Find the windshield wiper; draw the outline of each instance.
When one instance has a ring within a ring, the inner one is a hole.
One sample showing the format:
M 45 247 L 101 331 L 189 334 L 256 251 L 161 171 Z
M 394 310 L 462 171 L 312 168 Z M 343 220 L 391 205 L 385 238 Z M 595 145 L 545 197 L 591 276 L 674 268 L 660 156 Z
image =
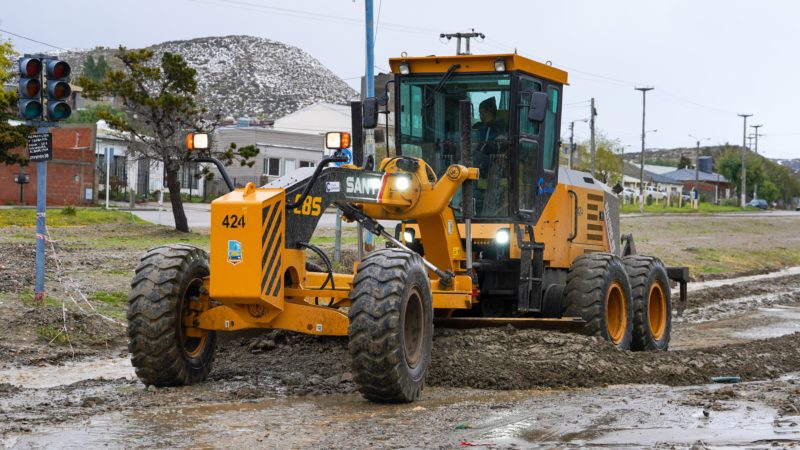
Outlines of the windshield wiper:
M 453 64 L 447 70 L 434 88 L 430 95 L 426 98 L 422 108 L 427 108 L 431 106 L 434 102 L 435 96 L 439 91 L 449 80 L 457 69 L 460 68 L 460 64 Z

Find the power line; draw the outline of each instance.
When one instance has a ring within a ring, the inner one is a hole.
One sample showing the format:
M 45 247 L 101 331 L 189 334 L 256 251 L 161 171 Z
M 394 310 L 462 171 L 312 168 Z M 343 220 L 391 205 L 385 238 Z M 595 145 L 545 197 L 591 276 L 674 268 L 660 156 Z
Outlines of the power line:
M 65 50 L 61 47 L 57 46 L 41 41 L 31 38 L 18 34 L 5 30 L 0 29 L 0 33 L 1 32 L 17 37 L 33 42 L 38 43 L 43 45 L 61 50 Z

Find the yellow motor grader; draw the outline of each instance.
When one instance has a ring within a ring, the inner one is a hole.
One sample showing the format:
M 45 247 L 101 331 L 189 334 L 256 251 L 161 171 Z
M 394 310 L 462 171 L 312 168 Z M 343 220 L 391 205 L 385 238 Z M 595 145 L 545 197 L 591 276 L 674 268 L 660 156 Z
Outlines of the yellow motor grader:
M 354 382 L 367 400 L 404 403 L 419 398 L 430 361 L 434 323 L 451 326 L 482 326 L 511 323 L 517 326 L 570 327 L 605 338 L 621 349 L 666 350 L 670 339 L 672 309 L 670 279 L 680 283 L 682 302 L 689 271 L 683 267 L 667 268 L 656 257 L 636 255 L 632 236 L 620 237 L 618 195 L 587 173 L 559 167 L 560 123 L 566 72 L 515 54 L 409 57 L 391 59 L 395 153 L 379 162 L 363 158 L 362 128 L 375 128 L 380 104 L 374 97 L 353 104 L 354 134 L 332 132 L 324 137 L 331 154 L 312 168 L 302 168 L 260 188 L 251 183 L 235 190 L 221 163 L 208 155 L 195 159 L 216 164 L 232 192 L 212 201 L 210 253 L 181 243 L 150 249 L 136 270 L 129 299 L 129 348 L 137 375 L 147 386 L 187 385 L 206 378 L 215 353 L 216 332 L 258 328 L 287 330 L 318 335 L 348 336 Z M 388 246 L 365 255 L 350 274 L 335 273 L 325 252 L 310 243 L 321 216 L 327 208 L 340 208 L 345 218 L 386 239 Z M 189 145 L 202 153 L 209 136 L 189 135 Z M 318 254 L 326 268 L 308 263 L 308 251 Z M 399 221 L 396 229 L 387 231 L 378 220 Z M 340 150 L 353 147 L 353 164 Z

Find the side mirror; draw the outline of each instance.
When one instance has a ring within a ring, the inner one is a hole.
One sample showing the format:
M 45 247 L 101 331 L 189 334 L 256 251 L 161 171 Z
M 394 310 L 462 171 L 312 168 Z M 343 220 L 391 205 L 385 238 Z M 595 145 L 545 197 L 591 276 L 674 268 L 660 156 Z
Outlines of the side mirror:
M 548 95 L 544 92 L 531 92 L 528 113 L 528 120 L 532 122 L 543 122 L 545 118 L 548 100 Z
M 362 127 L 365 129 L 375 129 L 378 125 L 378 100 L 374 97 L 369 97 L 364 100 L 363 104 Z

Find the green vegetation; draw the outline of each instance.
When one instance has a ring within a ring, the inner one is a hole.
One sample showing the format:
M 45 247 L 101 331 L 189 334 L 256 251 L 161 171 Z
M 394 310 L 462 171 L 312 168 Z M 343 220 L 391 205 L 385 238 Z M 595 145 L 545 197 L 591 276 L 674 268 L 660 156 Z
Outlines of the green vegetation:
M 69 345 L 69 340 L 67 335 L 63 333 L 61 329 L 51 326 L 42 325 L 37 328 L 37 336 L 40 341 L 47 343 L 51 343 L 63 345 Z
M 746 159 L 746 176 L 748 195 L 750 198 L 757 187 L 757 197 L 772 202 L 777 201 L 785 205 L 791 204 L 791 200 L 796 197 L 800 197 L 800 180 L 792 173 L 790 169 L 773 162 L 759 155 L 748 152 Z M 742 162 L 741 149 L 728 146 L 718 155 L 716 164 L 720 173 L 733 183 L 737 192 L 736 196 L 740 198 Z
M 95 291 L 90 297 L 91 300 L 115 306 L 123 305 L 123 304 L 127 303 L 128 296 L 127 293 L 118 291 Z
M 671 213 L 681 213 L 692 214 L 742 212 L 741 206 L 717 205 L 701 202 L 698 210 L 693 209 L 688 202 L 684 202 L 682 207 L 673 206 L 667 207 L 662 204 L 656 204 L 646 205 L 644 209 L 644 213 L 660 214 Z M 622 213 L 640 213 L 639 207 L 636 203 L 622 205 L 620 209 Z M 761 211 L 753 208 L 747 208 L 747 211 Z
M 62 209 L 50 209 L 47 218 L 47 227 L 60 227 L 123 223 L 138 224 L 145 222 L 130 213 L 96 208 L 77 208 L 69 206 Z M 0 227 L 18 226 L 29 227 L 36 226 L 36 210 L 27 208 L 23 209 L 11 208 L 13 209 L 0 209 Z
M 11 84 L 16 77 L 15 65 L 17 56 L 10 41 L 0 41 L 0 86 L 4 86 L 0 91 L 0 162 L 9 165 L 13 164 L 28 165 L 28 159 L 13 151 L 13 149 L 23 147 L 27 144 L 27 135 L 35 130 L 31 127 L 22 125 L 14 127 L 9 121 L 17 118 L 17 104 L 18 96 L 16 88 L 6 89 L 7 85 Z

